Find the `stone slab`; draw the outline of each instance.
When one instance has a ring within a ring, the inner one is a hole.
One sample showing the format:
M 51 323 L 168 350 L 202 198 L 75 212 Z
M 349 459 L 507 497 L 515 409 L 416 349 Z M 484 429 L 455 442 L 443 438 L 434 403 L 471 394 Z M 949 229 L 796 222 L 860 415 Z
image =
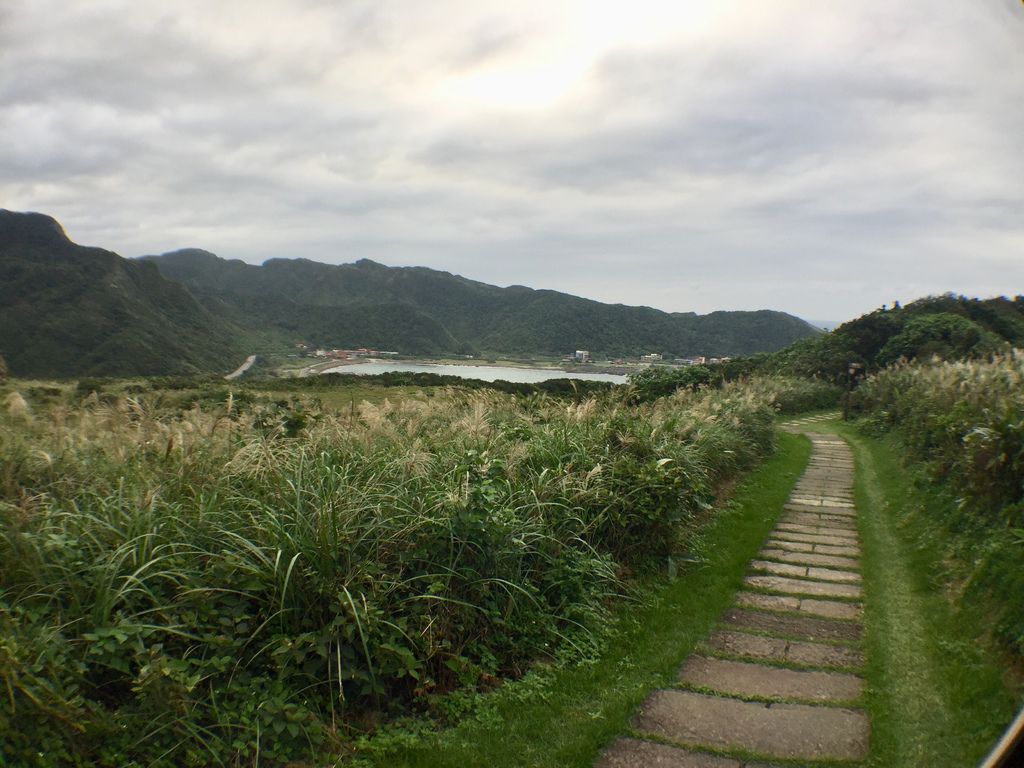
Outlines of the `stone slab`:
M 798 611 L 801 600 L 796 597 L 748 592 L 739 592 L 736 596 L 736 605 L 743 607 L 767 610 Z
M 856 513 L 849 513 L 837 510 L 835 511 L 831 511 L 818 513 L 818 516 L 823 520 L 856 526 Z
M 849 501 L 841 498 L 831 497 L 823 497 L 821 500 L 821 504 L 823 508 L 848 508 L 852 505 Z
M 854 558 L 820 554 L 815 554 L 811 552 L 795 552 L 774 548 L 765 548 L 759 553 L 760 559 L 775 560 L 786 563 L 811 566 L 830 566 L 846 570 L 859 569 L 859 561 Z
M 704 754 L 653 742 L 629 738 L 619 738 L 603 751 L 595 763 L 593 768 L 744 768 L 743 764 L 736 760 Z
M 814 667 L 845 668 L 858 669 L 864 667 L 864 658 L 862 653 L 855 649 L 843 646 L 801 641 L 791 641 L 787 644 L 785 659 L 790 662 Z
M 837 536 L 855 539 L 857 535 L 856 530 L 850 527 L 836 526 L 831 524 L 811 525 L 796 523 L 792 523 L 783 521 L 778 523 L 775 528 L 775 532 L 787 532 L 809 534 L 828 536 Z
M 862 617 L 862 606 L 857 603 L 812 599 L 804 599 L 800 600 L 797 611 L 828 618 L 854 620 Z
M 862 711 L 832 707 L 784 704 L 767 705 L 682 691 L 662 690 L 652 693 L 632 722 L 635 729 L 678 743 L 725 749 L 741 749 L 781 758 L 812 760 L 860 760 L 867 755 L 869 731 L 868 720 Z
M 822 514 L 826 514 L 838 517 L 854 518 L 856 515 L 856 511 L 852 506 L 847 509 L 841 509 L 837 508 L 825 510 L 819 506 L 813 507 L 787 502 L 783 508 L 785 511 L 805 513 Z
M 807 577 L 809 578 L 832 582 L 854 584 L 860 583 L 861 578 L 859 573 L 852 571 L 843 570 L 819 567 L 807 567 Z
M 819 702 L 836 702 L 853 701 L 861 696 L 863 683 L 860 678 L 849 673 L 795 670 L 754 663 L 691 655 L 678 673 L 678 681 L 686 685 L 704 688 L 727 694 L 775 699 L 796 699 Z
M 793 596 L 767 594 L 752 592 L 738 592 L 734 603 L 739 607 L 771 611 L 786 611 L 828 618 L 850 620 L 859 619 L 862 615 L 862 606 L 858 603 L 793 597 Z
M 775 548 L 782 549 L 789 551 L 810 553 L 814 551 L 814 544 L 805 542 L 794 542 L 773 538 L 769 538 L 765 545 Z
M 825 505 L 822 499 L 809 496 L 792 496 L 784 507 L 791 510 L 833 514 L 841 514 L 845 511 L 851 515 L 855 514 L 855 508 L 852 503 L 846 502 L 840 504 L 836 503 Z
M 769 637 L 725 630 L 716 630 L 708 639 L 706 644 L 709 649 L 722 653 L 737 656 L 756 659 L 781 661 L 786 659 L 786 654 L 790 641 L 781 638 Z
M 765 661 L 786 662 L 820 668 L 860 669 L 864 663 L 863 655 L 857 650 L 846 646 L 784 639 L 727 630 L 717 630 L 707 639 L 706 646 L 709 651 L 738 657 Z
M 745 584 L 756 589 L 760 589 L 772 592 L 796 595 L 805 595 L 821 597 L 860 598 L 862 594 L 862 590 L 858 585 L 852 584 L 815 581 L 778 576 L 764 576 L 757 575 L 744 577 Z
M 852 493 L 846 489 L 843 485 L 835 484 L 817 484 L 813 485 L 797 485 L 794 489 L 792 494 L 794 498 L 813 498 L 820 502 L 825 499 L 843 501 L 846 506 L 854 506 L 854 499 Z
M 771 537 L 778 540 L 793 541 L 815 544 L 822 544 L 830 546 L 857 546 L 857 540 L 850 536 L 828 535 L 812 534 L 774 530 Z
M 836 555 L 850 557 L 858 557 L 860 553 L 859 546 L 853 545 L 838 545 L 816 544 L 812 548 L 812 552 L 816 554 L 821 554 Z
M 724 613 L 720 621 L 726 627 L 739 628 L 764 632 L 772 635 L 794 639 L 814 641 L 834 641 L 855 642 L 860 640 L 863 631 L 861 626 L 855 622 L 843 621 L 807 616 L 799 616 L 740 608 L 731 608 Z
M 778 522 L 790 525 L 800 525 L 818 527 L 828 527 L 856 533 L 857 528 L 853 520 L 837 519 L 830 516 L 827 520 L 823 516 L 806 513 L 790 513 L 784 514 Z
M 753 560 L 750 564 L 751 570 L 768 573 L 776 575 L 804 577 L 807 573 L 808 567 L 804 565 L 791 564 L 761 560 Z

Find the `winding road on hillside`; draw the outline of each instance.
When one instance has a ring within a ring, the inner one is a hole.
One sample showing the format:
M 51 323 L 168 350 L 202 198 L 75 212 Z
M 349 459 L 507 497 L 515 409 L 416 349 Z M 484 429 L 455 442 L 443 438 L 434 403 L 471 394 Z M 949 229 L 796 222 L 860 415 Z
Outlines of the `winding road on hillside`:
M 242 375 L 251 368 L 257 358 L 255 354 L 247 357 L 245 361 L 233 372 L 223 377 L 226 380 L 234 380 Z

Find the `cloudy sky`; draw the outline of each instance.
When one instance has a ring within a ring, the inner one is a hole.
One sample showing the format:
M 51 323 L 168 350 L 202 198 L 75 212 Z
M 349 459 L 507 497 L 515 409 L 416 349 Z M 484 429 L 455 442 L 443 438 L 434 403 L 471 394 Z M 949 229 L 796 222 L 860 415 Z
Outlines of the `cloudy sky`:
M 843 320 L 884 303 L 947 291 L 983 296 L 1024 293 L 1024 5 L 1018 0 L 502 0 L 166 0 L 0 0 L 0 208 L 46 212 L 61 220 L 72 239 L 132 256 L 193 246 L 254 263 L 282 255 L 339 263 L 366 257 L 390 265 L 426 265 L 492 283 L 554 288 L 605 301 L 649 305 L 672 311 L 773 308 L 818 320 Z

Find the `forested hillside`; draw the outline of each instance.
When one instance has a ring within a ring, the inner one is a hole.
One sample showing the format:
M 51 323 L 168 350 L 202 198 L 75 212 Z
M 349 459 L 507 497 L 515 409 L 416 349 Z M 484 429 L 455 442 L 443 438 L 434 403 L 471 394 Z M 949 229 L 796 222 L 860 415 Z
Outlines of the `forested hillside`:
M 811 339 L 802 340 L 775 354 L 759 359 L 757 368 L 800 375 L 810 375 L 836 380 L 845 376 L 851 363 L 860 363 L 866 372 L 878 370 L 900 360 L 928 360 L 936 356 L 944 360 L 979 358 L 1024 345 L 1024 296 L 981 299 L 946 294 L 921 299 L 901 307 L 879 309 L 843 324 L 830 333 Z
M 602 356 L 634 356 L 655 351 L 670 356 L 710 355 L 731 356 L 774 350 L 818 332 L 802 320 L 780 312 L 665 313 L 651 308 L 603 304 L 561 293 L 518 286 L 500 288 L 426 268 L 391 268 L 365 260 L 343 265 L 329 265 L 298 259 L 273 259 L 260 266 L 224 260 L 202 250 L 186 250 L 140 260 L 127 260 L 112 252 L 73 244 L 56 220 L 44 215 L 0 211 L 0 351 L 14 376 L 130 375 L 225 372 L 251 352 L 286 348 L 299 340 L 314 345 L 381 348 L 409 355 L 479 354 L 562 355 L 581 348 Z
M 14 376 L 69 376 L 85 374 L 122 375 L 219 371 L 233 367 L 244 355 L 245 343 L 238 338 L 238 329 L 207 311 L 180 285 L 163 277 L 153 264 L 123 258 L 109 251 L 81 246 L 70 241 L 59 224 L 49 216 L 0 211 L 0 351 Z
M 605 304 L 549 290 L 536 290 L 520 286 L 501 288 L 423 267 L 390 268 L 368 260 L 333 266 L 300 259 L 272 259 L 260 266 L 221 259 L 206 251 L 184 250 L 153 258 L 164 275 L 187 286 L 212 311 L 242 323 L 269 324 L 318 344 L 385 347 L 404 353 L 514 353 L 560 355 L 582 347 L 597 355 L 626 356 L 657 352 L 670 356 L 750 354 L 778 349 L 798 339 L 818 334 L 816 330 L 796 317 L 776 311 L 693 313 L 666 313 L 652 308 Z

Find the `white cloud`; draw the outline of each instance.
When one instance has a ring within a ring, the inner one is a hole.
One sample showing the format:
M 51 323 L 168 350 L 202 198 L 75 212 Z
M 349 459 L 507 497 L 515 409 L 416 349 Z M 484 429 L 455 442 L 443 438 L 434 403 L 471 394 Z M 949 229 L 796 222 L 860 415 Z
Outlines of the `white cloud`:
M 642 303 L 676 311 L 771 307 L 819 318 L 851 316 L 885 302 L 948 290 L 981 295 L 1024 292 L 1024 218 L 1020 214 L 1024 158 L 1017 145 L 1024 127 L 1024 7 L 1018 4 L 869 0 L 860 3 L 675 1 L 524 0 L 513 4 L 471 0 L 304 2 L 182 0 L 161 6 L 113 0 L 70 6 L 60 0 L 37 0 L 0 9 L 0 131 L 11 150 L 0 155 L 0 206 L 55 214 L 75 239 L 133 255 L 193 245 L 257 263 L 271 256 L 426 265 L 497 283 L 551 287 L 614 302 Z

